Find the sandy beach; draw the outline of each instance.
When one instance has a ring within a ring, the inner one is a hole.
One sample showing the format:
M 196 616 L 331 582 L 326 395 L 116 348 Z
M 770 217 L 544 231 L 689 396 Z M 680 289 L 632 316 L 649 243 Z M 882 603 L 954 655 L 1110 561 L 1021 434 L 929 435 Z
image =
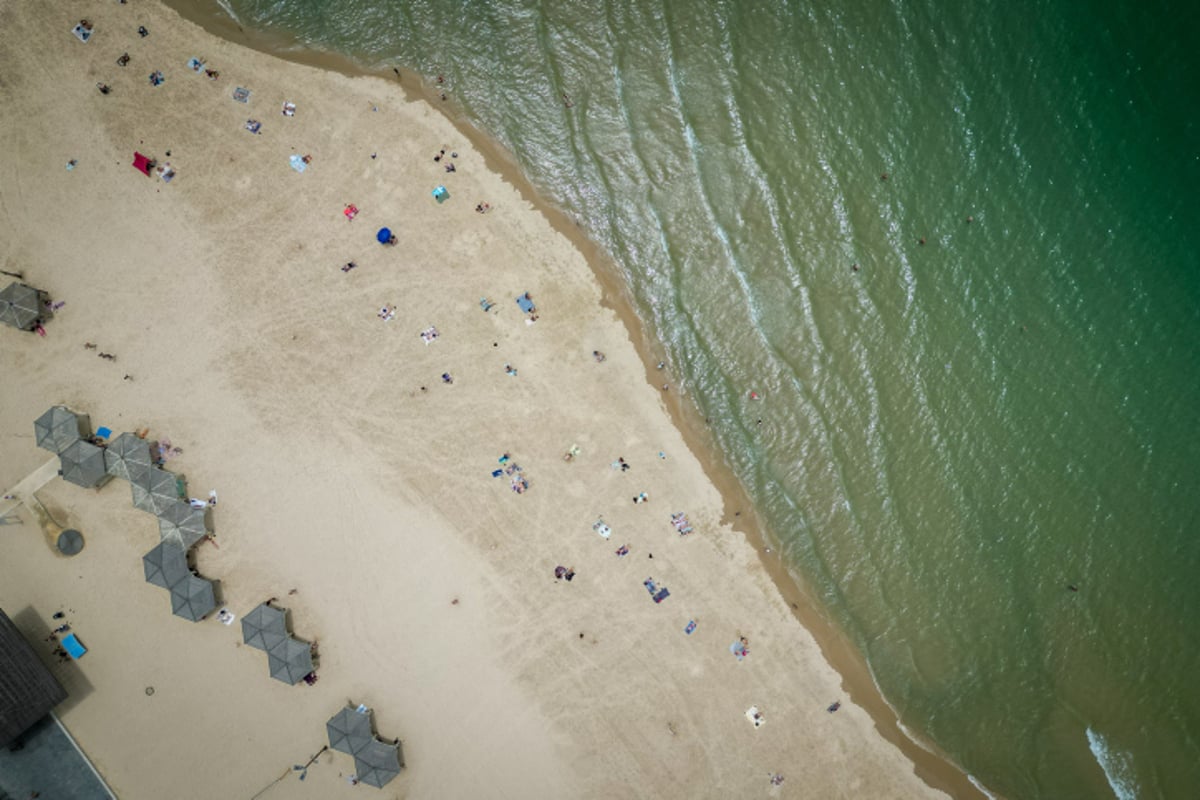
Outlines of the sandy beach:
M 752 544 L 723 521 L 726 504 L 667 412 L 672 393 L 652 384 L 624 321 L 602 303 L 602 289 L 584 256 L 435 109 L 384 78 L 349 76 L 287 62 L 217 39 L 156 2 L 97 2 L 5 5 L 0 10 L 0 237 L 4 268 L 64 303 L 41 337 L 0 328 L 0 485 L 7 490 L 52 457 L 34 446 L 33 422 L 49 405 L 66 404 L 118 432 L 146 428 L 180 448 L 166 468 L 186 475 L 192 496 L 219 491 L 215 542 L 196 547 L 199 574 L 219 581 L 222 604 L 241 616 L 269 596 L 291 611 L 295 636 L 320 643 L 319 683 L 292 687 L 269 679 L 263 654 L 241 644 L 240 627 L 175 618 L 162 591 L 143 582 L 141 556 L 158 541 L 155 519 L 131 506 L 128 485 L 116 480 L 93 492 L 54 479 L 0 525 L 0 605 L 17 620 L 65 612 L 90 653 L 54 670 L 71 694 L 59 716 L 120 798 L 334 798 L 378 791 L 349 785 L 350 757 L 325 752 L 300 782 L 291 771 L 325 745 L 324 721 L 348 700 L 373 707 L 380 736 L 403 739 L 407 768 L 380 797 L 847 797 L 938 797 L 842 687 L 842 680 L 776 589 Z M 88 544 L 79 556 L 64 559 L 51 546 L 60 527 L 80 528 Z M 170 183 L 131 168 L 137 150 L 176 170 Z M 650 577 L 671 595 L 656 604 L 642 583 Z M 94 24 L 86 44 L 70 33 L 82 16 Z M 529 488 L 516 493 L 509 465 L 519 464 Z M 685 512 L 694 531 L 681 537 L 670 519 Z M 219 74 L 213 80 L 187 66 L 193 56 Z M 526 293 L 536 305 L 535 322 L 515 302 Z M 751 654 L 739 661 L 729 647 L 743 636 Z M 384 225 L 398 237 L 393 247 L 375 241 Z M 755 705 L 767 723 L 756 729 L 745 715 Z M 302 173 L 291 167 L 290 156 L 312 156 Z M 574 568 L 573 581 L 555 579 L 555 566 Z

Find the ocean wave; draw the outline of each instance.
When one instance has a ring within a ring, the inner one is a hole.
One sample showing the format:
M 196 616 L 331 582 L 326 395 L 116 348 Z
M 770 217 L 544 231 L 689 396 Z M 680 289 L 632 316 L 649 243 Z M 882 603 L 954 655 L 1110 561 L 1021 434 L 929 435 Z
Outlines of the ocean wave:
M 1128 753 L 1116 750 L 1099 734 L 1088 726 L 1086 733 L 1090 750 L 1104 773 L 1110 787 L 1119 800 L 1135 800 L 1138 796 L 1138 786 L 1135 778 L 1132 757 Z

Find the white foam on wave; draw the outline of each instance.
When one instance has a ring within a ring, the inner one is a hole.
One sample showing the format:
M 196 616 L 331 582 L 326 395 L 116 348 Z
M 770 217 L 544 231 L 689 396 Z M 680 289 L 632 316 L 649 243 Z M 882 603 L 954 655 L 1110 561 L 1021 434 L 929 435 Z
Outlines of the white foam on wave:
M 240 25 L 241 22 L 227 0 L 217 0 L 217 3 L 226 14 L 236 23 Z
M 968 772 L 967 778 L 972 785 L 983 794 L 987 796 L 991 800 L 997 800 L 997 795 L 992 794 L 983 784 Z
M 1134 775 L 1132 759 L 1127 753 L 1113 750 L 1102 736 L 1088 727 L 1086 733 L 1090 750 L 1104 773 L 1111 789 L 1119 800 L 1134 800 L 1138 797 L 1137 784 Z

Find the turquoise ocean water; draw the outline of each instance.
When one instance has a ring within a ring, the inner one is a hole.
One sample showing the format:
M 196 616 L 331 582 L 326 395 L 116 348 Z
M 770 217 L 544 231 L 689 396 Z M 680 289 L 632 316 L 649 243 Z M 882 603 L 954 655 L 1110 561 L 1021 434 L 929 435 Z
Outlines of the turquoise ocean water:
M 1020 798 L 1200 797 L 1200 270 L 1200 6 L 1160 2 L 824 2 L 437 0 L 218 0 L 241 25 L 349 56 L 366 66 L 445 76 L 447 91 L 476 125 L 508 147 L 545 198 L 567 210 L 617 261 L 647 324 L 786 551 L 829 614 L 863 650 L 879 686 L 908 729 L 934 740 L 990 792 Z

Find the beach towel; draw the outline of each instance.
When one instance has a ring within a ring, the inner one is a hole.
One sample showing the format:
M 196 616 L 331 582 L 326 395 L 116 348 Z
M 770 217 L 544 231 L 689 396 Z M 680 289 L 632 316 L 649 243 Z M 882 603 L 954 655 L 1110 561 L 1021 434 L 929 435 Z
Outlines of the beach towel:
M 439 185 L 432 190 L 432 195 L 439 204 L 450 197 L 445 187 Z
M 153 160 L 135 151 L 134 158 L 132 166 L 148 177 L 151 175 L 151 170 L 154 164 Z
M 203 71 L 205 64 L 195 57 L 193 57 L 188 60 L 187 67 L 195 73 L 200 73 Z
M 156 87 L 162 84 L 166 80 L 162 72 L 155 70 L 149 77 L 150 84 Z
M 351 204 L 345 207 L 343 212 L 346 217 L 348 221 L 352 221 L 357 215 L 359 211 L 355 205 Z
M 289 161 L 292 168 L 297 172 L 302 173 L 306 170 L 307 166 L 303 159 L 303 157 L 297 154 L 290 155 Z
M 687 625 L 684 630 L 685 634 L 689 635 L 697 628 L 697 623 L 692 619 Z
M 604 538 L 607 539 L 611 536 L 611 528 L 606 524 L 601 521 L 597 521 L 593 526 L 593 530 L 595 531 Z
M 234 100 L 241 103 L 247 103 L 251 93 L 250 90 L 238 86 L 232 94 Z
M 88 42 L 92 34 L 92 26 L 90 22 L 85 26 L 81 20 L 81 23 L 76 25 L 72 30 L 72 32 L 80 41 L 84 43 Z
M 246 120 L 245 129 L 254 134 L 260 133 L 262 125 L 258 120 Z
M 657 587 L 654 581 L 650 577 L 643 582 L 644 586 L 652 596 L 654 595 L 657 590 Z
M 71 633 L 64 637 L 62 641 L 62 645 L 71 658 L 76 660 L 82 657 L 88 650 L 80 643 L 75 634 Z
M 296 107 L 294 103 L 288 102 L 283 103 L 282 111 L 283 115 L 291 117 L 295 115 Z
M 750 722 L 757 728 L 765 725 L 765 718 L 756 706 L 751 706 L 745 713 L 745 715 Z
M 524 293 L 516 298 L 516 302 L 523 312 L 528 314 L 534 312 L 536 308 L 528 293 Z
M 669 591 L 664 587 L 653 597 L 655 603 L 661 603 L 665 599 L 670 596 Z

